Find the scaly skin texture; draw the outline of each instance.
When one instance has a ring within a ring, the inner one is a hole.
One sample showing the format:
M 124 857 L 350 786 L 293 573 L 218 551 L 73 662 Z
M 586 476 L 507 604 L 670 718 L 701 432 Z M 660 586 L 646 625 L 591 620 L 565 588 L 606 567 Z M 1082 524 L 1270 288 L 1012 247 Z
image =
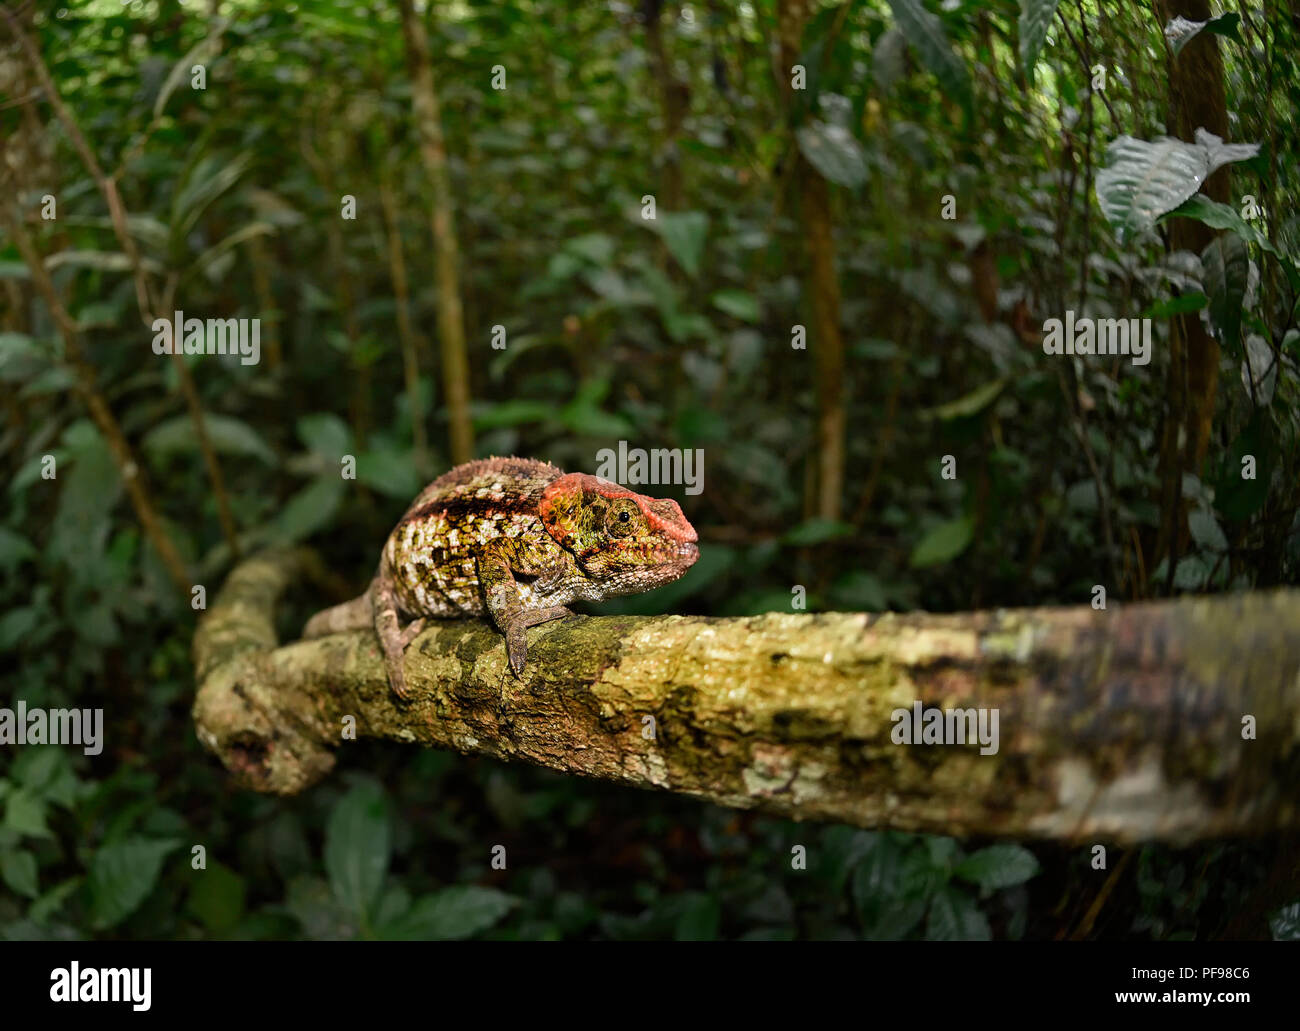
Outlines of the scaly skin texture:
M 674 500 L 649 498 L 588 474 L 569 473 L 543 462 L 517 458 L 492 458 L 458 465 L 422 490 L 385 542 L 377 574 L 365 595 L 315 616 L 307 623 L 303 637 L 315 637 L 355 625 L 359 616 L 370 615 L 384 653 L 391 686 L 404 699 L 407 695 L 403 664 L 404 648 L 423 628 L 428 617 L 490 616 L 505 637 L 511 670 L 521 672 L 527 660 L 526 628 L 569 614 L 567 604 L 639 593 L 678 579 L 698 559 L 697 534 Z

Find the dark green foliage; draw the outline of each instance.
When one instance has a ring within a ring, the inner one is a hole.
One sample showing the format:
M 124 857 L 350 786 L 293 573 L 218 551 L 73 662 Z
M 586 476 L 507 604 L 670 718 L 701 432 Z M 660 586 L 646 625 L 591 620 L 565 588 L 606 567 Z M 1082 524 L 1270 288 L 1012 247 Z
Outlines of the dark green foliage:
M 1297 583 L 1300 566 L 1300 254 L 1299 29 L 1252 2 L 1205 25 L 1224 55 L 1233 150 L 1169 141 L 1167 61 L 1194 33 L 1177 26 L 1169 43 L 1147 6 L 1037 0 L 885 0 L 818 5 L 803 41 L 808 83 L 786 112 L 770 58 L 775 5 L 664 5 L 664 40 L 690 94 L 689 116 L 671 148 L 684 174 L 684 206 L 643 221 L 643 197 L 662 191 L 661 87 L 631 4 L 473 2 L 438 9 L 430 31 L 455 195 L 478 453 L 527 455 L 588 472 L 600 447 L 704 448 L 706 491 L 681 501 L 702 536 L 700 561 L 682 581 L 597 611 L 788 612 L 794 584 L 806 587 L 809 611 L 1087 604 L 1097 583 L 1114 599 Z M 62 342 L 12 241 L 0 238 L 0 606 L 0 705 L 103 707 L 104 751 L 0 747 L 0 934 L 13 938 L 1058 938 L 1076 931 L 1119 858 L 1095 871 L 1085 848 L 978 843 L 773 821 L 689 801 L 451 755 L 348 742 L 334 777 L 287 801 L 238 793 L 192 735 L 190 643 L 195 617 L 136 520 L 111 450 L 73 391 Z M 410 83 L 394 4 L 224 0 L 225 30 L 211 33 L 196 4 L 72 0 L 31 27 L 56 83 L 121 192 L 144 264 L 191 316 L 262 319 L 262 363 L 189 357 L 244 549 L 310 541 L 359 592 L 397 515 L 447 461 L 425 176 L 410 115 Z M 210 600 L 232 559 L 172 359 L 156 357 L 101 196 L 44 102 L 29 105 L 48 133 L 33 133 L 15 96 L 0 103 L 0 138 L 25 147 L 16 196 L 82 334 L 89 359 L 182 557 Z M 1277 841 L 1138 851 L 1087 933 L 1102 937 L 1298 936 L 1295 897 L 1263 897 Z M 846 354 L 847 487 L 839 519 L 820 517 L 806 501 L 817 420 L 810 349 L 791 348 L 792 326 L 808 325 L 797 153 L 831 183 Z M 1145 569 L 1161 520 L 1158 461 L 1172 320 L 1203 311 L 1224 345 L 1214 432 L 1203 469 L 1180 479 L 1189 512 L 1186 548 Z M 1044 356 L 1041 323 L 1069 308 L 1101 318 L 1153 318 L 1152 364 Z M 397 200 L 431 454 L 416 456 L 379 190 L 388 182 Z M 1219 233 L 1201 255 L 1169 253 L 1169 225 L 1189 217 Z M 1205 173 L 1229 165 L 1232 204 L 1195 194 Z M 325 599 L 306 590 L 289 604 L 286 637 Z M 14 88 L 17 53 L 0 30 L 0 92 Z M 45 193 L 58 197 L 56 221 L 37 216 Z M 340 480 L 340 455 L 356 456 L 356 480 Z M 344 195 L 356 197 L 357 220 L 339 220 Z M 1091 89 L 1092 65 L 1109 69 L 1106 89 Z M 507 90 L 490 88 L 494 65 L 508 70 Z M 205 65 L 207 89 L 190 88 L 193 65 Z

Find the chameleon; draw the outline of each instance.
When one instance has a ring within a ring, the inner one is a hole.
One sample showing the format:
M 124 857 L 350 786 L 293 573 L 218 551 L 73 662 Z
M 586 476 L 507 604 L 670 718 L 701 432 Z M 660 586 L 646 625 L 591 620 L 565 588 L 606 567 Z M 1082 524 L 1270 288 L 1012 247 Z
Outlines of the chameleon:
M 380 643 L 391 688 L 402 699 L 408 698 L 403 661 L 405 648 L 424 628 L 429 618 L 489 617 L 504 636 L 510 668 L 519 677 L 527 664 L 527 628 L 571 614 L 567 606 L 576 600 L 597 601 L 646 591 L 678 579 L 698 560 L 697 534 L 676 501 L 645 496 L 593 475 L 567 472 L 539 460 L 511 457 L 494 457 L 458 465 L 422 489 L 385 541 L 376 573 L 366 591 L 356 599 L 315 614 L 303 628 L 304 639 L 371 625 Z

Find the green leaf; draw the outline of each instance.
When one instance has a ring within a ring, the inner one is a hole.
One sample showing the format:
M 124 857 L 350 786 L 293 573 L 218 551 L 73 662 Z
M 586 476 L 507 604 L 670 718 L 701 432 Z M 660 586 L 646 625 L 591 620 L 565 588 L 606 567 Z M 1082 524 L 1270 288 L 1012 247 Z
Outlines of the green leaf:
M 1175 570 L 1173 583 L 1175 588 L 1186 591 L 1196 591 L 1204 587 L 1212 571 L 1210 566 L 1200 555 L 1189 555 L 1180 560 Z
M 298 875 L 289 880 L 284 907 L 300 923 L 303 936 L 309 940 L 348 940 L 357 937 L 357 917 L 340 904 L 328 885 L 321 878 Z
M 1169 299 L 1156 302 L 1141 313 L 1141 318 L 1170 318 L 1180 315 L 1201 310 L 1208 304 L 1208 298 L 1202 293 L 1198 291 L 1192 291 Z
M 1121 240 L 1152 226 L 1157 218 L 1179 206 L 1196 192 L 1208 174 L 1205 152 L 1194 144 L 1167 137 L 1150 142 L 1123 135 L 1112 141 L 1107 150 L 1105 166 L 1098 170 L 1095 187 L 1096 195 L 1103 214 L 1117 230 Z
M 0 616 L 0 654 L 15 649 L 31 641 L 33 633 L 36 632 L 41 622 L 41 611 L 32 606 L 14 608 Z
M 921 568 L 946 563 L 961 554 L 972 541 L 974 522 L 969 516 L 962 517 L 935 525 L 920 540 L 911 554 L 910 561 L 911 568 Z
M 547 265 L 546 277 L 556 283 L 560 283 L 578 274 L 583 269 L 583 263 L 577 256 L 561 249 L 552 255 Z
M 1248 520 L 1260 510 L 1268 499 L 1269 487 L 1277 457 L 1277 450 L 1264 409 L 1256 408 L 1248 425 L 1229 445 L 1220 475 L 1215 482 L 1215 505 L 1218 513 L 1226 519 L 1238 523 Z M 1256 460 L 1256 476 L 1252 479 L 1242 478 L 1243 458 L 1248 455 Z
M 268 465 L 276 465 L 276 457 L 256 430 L 238 418 L 212 413 L 204 413 L 204 430 L 214 451 L 220 454 L 242 455 L 256 458 Z M 197 436 L 192 418 L 187 414 L 167 419 L 148 433 L 141 444 L 154 457 L 162 457 L 174 454 L 198 454 L 199 448 Z
M 398 940 L 437 940 L 469 938 L 486 930 L 498 923 L 515 904 L 515 899 L 497 890 L 469 885 L 456 885 L 417 899 L 408 913 L 384 929 L 383 937 Z
M 1066 492 L 1066 503 L 1069 508 L 1083 512 L 1097 512 L 1099 505 L 1099 497 L 1097 485 L 1095 479 L 1090 478 L 1071 485 Z
M 555 414 L 555 406 L 545 402 L 522 399 L 514 399 L 480 407 L 474 414 L 474 428 L 480 431 L 544 421 Z
M 1008 887 L 1024 883 L 1039 872 L 1039 865 L 1035 856 L 1025 848 L 1014 844 L 1000 844 L 983 848 L 962 860 L 954 869 L 955 876 L 989 891 Z
M 877 576 L 863 570 L 852 570 L 835 581 L 831 589 L 831 596 L 837 606 L 843 606 L 849 610 L 877 612 L 885 610 L 888 606 L 887 597 L 884 586 Z
M 84 877 L 78 876 L 64 881 L 49 890 L 32 903 L 28 913 L 29 919 L 38 924 L 44 924 L 59 911 L 66 900 L 84 884 Z
M 921 411 L 920 417 L 925 420 L 951 421 L 958 418 L 971 417 L 982 411 L 994 402 L 1008 382 L 1007 377 L 1001 377 L 977 388 L 963 397 L 939 406 Z
M 898 27 L 894 26 L 890 28 L 878 38 L 872 50 L 872 75 L 876 84 L 882 92 L 886 92 L 904 75 L 906 68 L 905 54 L 907 43 L 906 38 Z
M 1052 22 L 1061 0 L 1021 0 L 1021 9 L 1019 19 L 1019 46 L 1021 65 L 1030 84 L 1034 83 L 1034 70 Z
M 64 250 L 45 257 L 46 270 L 52 271 L 65 266 L 80 268 L 89 268 L 101 271 L 123 272 L 132 270 L 129 257 L 121 252 L 96 251 L 92 250 Z M 160 271 L 160 265 L 142 256 L 141 263 L 146 270 L 155 272 Z
M 572 254 L 577 255 L 598 266 L 604 266 L 610 263 L 615 251 L 615 242 L 608 234 L 600 233 L 593 233 L 573 238 L 565 243 L 564 250 Z
M 403 501 L 409 501 L 421 488 L 421 480 L 413 464 L 411 453 L 377 449 L 357 455 L 357 477 L 359 481 L 379 492 Z
M 709 216 L 703 212 L 660 212 L 656 218 L 645 223 L 660 236 L 668 250 L 685 272 L 693 278 L 697 276 L 700 270 L 709 223 Z
M 214 450 L 229 454 L 246 455 L 257 458 L 269 465 L 274 465 L 277 459 L 256 429 L 239 419 L 229 416 L 212 413 L 207 413 L 204 417 L 204 429 Z
M 1161 216 L 1157 221 L 1183 217 L 1191 218 L 1213 228 L 1231 230 L 1248 243 L 1253 243 L 1277 258 L 1293 289 L 1300 293 L 1300 268 L 1286 255 L 1277 249 L 1261 231 L 1241 217 L 1236 210 L 1227 205 L 1212 200 L 1198 192 L 1177 208 Z
M 47 255 L 44 260 L 47 271 L 53 271 L 63 266 L 91 268 L 102 271 L 128 271 L 131 267 L 130 258 L 122 252 L 100 251 L 76 249 L 67 249 Z
M 972 900 L 964 892 L 950 888 L 943 888 L 932 898 L 927 924 L 926 939 L 933 941 L 991 941 L 991 930 L 987 920 Z
M 751 293 L 741 290 L 730 289 L 715 292 L 710 299 L 715 307 L 739 320 L 754 323 L 759 322 L 761 315 L 761 309 L 758 299 Z
M 950 868 L 959 851 L 958 845 L 955 839 L 946 836 L 933 835 L 922 838 L 927 854 L 932 865 L 941 870 L 946 871 Z
M 197 256 L 187 271 L 187 275 L 200 274 L 214 282 L 222 277 L 218 274 L 221 260 L 228 254 L 250 239 L 275 232 L 275 227 L 268 222 L 254 221 L 232 232 Z
M 580 396 L 557 413 L 560 421 L 575 434 L 604 438 L 622 439 L 629 436 L 635 431 L 629 419 L 621 415 L 604 411 L 597 403 L 587 398 Z
M 190 875 L 193 880 L 187 902 L 187 910 L 212 933 L 220 934 L 234 927 L 243 916 L 246 892 L 244 878 L 221 863 L 211 863 L 205 870 L 191 870 Z
M 224 20 L 219 19 L 211 24 L 211 33 L 192 48 L 172 67 L 157 96 L 153 108 L 153 118 L 160 116 L 170 98 L 181 84 L 192 76 L 192 69 L 194 64 L 205 64 L 213 57 L 220 53 L 220 27 L 225 24 Z
M 277 517 L 270 533 L 279 542 L 296 543 L 305 539 L 332 522 L 343 497 L 344 485 L 338 473 L 325 473 L 299 492 L 286 504 Z
M 882 909 L 896 901 L 900 895 L 907 856 L 896 835 L 885 833 L 875 835 L 870 849 L 854 871 L 852 883 L 852 894 L 860 918 L 864 923 L 875 922 Z
M 1275 941 L 1300 941 L 1300 903 L 1295 903 L 1280 909 L 1269 917 L 1269 926 Z
M 383 889 L 379 899 L 373 908 L 373 922 L 377 929 L 377 937 L 382 939 L 391 937 L 390 929 L 408 913 L 411 907 L 411 895 L 401 884 L 391 884 Z
M 90 900 L 90 921 L 92 929 L 101 930 L 116 925 L 132 913 L 150 893 L 157 882 L 165 857 L 180 845 L 180 841 L 151 839 L 137 836 L 101 847 L 95 854 L 91 862 L 87 883 Z
M 1248 160 L 1257 156 L 1260 149 L 1259 144 L 1252 143 L 1242 144 L 1227 144 L 1219 137 L 1203 128 L 1197 128 L 1194 134 L 1196 145 L 1200 146 L 1206 154 L 1208 176 L 1226 164 Z
M 1231 206 L 1213 200 L 1198 192 L 1181 205 L 1159 218 L 1161 222 L 1180 217 L 1192 218 L 1212 228 L 1231 230 L 1247 242 L 1256 244 L 1269 253 L 1280 256 L 1281 252 L 1254 226 L 1248 222 Z
M 1272 401 L 1277 383 L 1279 360 L 1266 340 L 1257 334 L 1251 334 L 1246 338 L 1240 372 L 1243 388 L 1256 405 L 1263 407 L 1268 406 Z
M 1233 12 L 1228 12 L 1205 21 L 1193 21 L 1177 15 L 1167 23 L 1164 29 L 1164 34 L 1172 53 L 1176 57 L 1186 45 L 1202 31 L 1219 35 L 1242 42 L 1238 33 L 1239 14 Z
M 168 231 L 166 225 L 153 215 L 145 214 L 131 214 L 126 217 L 127 228 L 130 235 L 148 248 L 159 250 L 165 248 Z M 59 215 L 59 224 L 93 228 L 109 232 L 115 228 L 113 219 L 107 215 L 96 216 Z
M 0 571 L 7 571 L 18 566 L 23 562 L 37 557 L 37 551 L 27 539 L 19 534 L 4 527 L 0 527 Z
M 1234 355 L 1239 349 L 1242 306 L 1249 275 L 1249 260 L 1245 245 L 1237 235 L 1220 234 L 1203 251 L 1201 257 L 1204 274 L 1205 291 L 1209 299 L 1208 311 L 1218 339 Z
M 15 781 L 31 791 L 44 797 L 53 786 L 60 780 L 62 775 L 71 773 L 66 753 L 62 748 L 26 748 L 20 751 L 15 759 L 11 768 L 11 775 Z
M 311 452 L 323 458 L 333 466 L 337 466 L 343 455 L 351 452 L 351 433 L 346 423 L 338 416 L 332 413 L 316 413 L 300 417 L 296 426 L 298 437 Z
M 965 64 L 952 48 L 940 18 L 926 9 L 919 0 L 888 0 L 896 21 L 911 46 L 917 51 L 926 67 L 935 74 L 946 93 L 966 106 L 969 102 L 971 93 L 969 73 Z
M 863 938 L 870 941 L 896 941 L 903 940 L 919 926 L 925 914 L 927 902 L 923 897 L 915 899 L 897 899 L 886 905 L 875 919 L 869 922 L 864 922 Z
M 862 859 L 871 853 L 882 834 L 875 832 L 862 831 L 842 825 L 826 828 L 822 840 L 821 847 L 815 851 L 814 873 L 818 880 L 826 882 L 835 895 L 842 894 L 847 879 Z
M 796 130 L 796 138 L 802 154 L 824 178 L 841 186 L 856 188 L 866 181 L 868 172 L 865 154 L 860 143 L 846 127 L 813 118 Z
M 252 163 L 252 152 L 244 152 L 228 160 L 221 156 L 209 156 L 197 163 L 174 195 L 170 220 L 172 248 L 179 251 L 203 213 L 213 202 L 237 183 Z
M 781 537 L 782 542 L 790 546 L 799 547 L 812 546 L 853 535 L 855 527 L 849 523 L 817 517 L 802 521 Z
M 1189 143 L 1165 136 L 1150 143 L 1125 135 L 1113 140 L 1107 150 L 1107 165 L 1098 171 L 1095 189 L 1102 212 L 1116 229 L 1121 239 L 1149 228 L 1162 216 L 1180 206 L 1197 192 L 1206 178 L 1224 164 L 1248 159 L 1258 154 L 1258 144 L 1226 144 L 1216 136 L 1199 127 L 1195 133 L 1196 143 Z
M 391 830 L 387 805 L 382 789 L 373 781 L 361 781 L 337 802 L 331 814 L 326 831 L 324 862 L 334 895 L 341 904 L 359 916 L 366 914 L 377 899 L 389 865 Z
M 878 338 L 868 338 L 855 341 L 851 346 L 853 356 L 873 360 L 887 360 L 892 359 L 899 355 L 901 349 L 895 342 Z
M 93 301 L 78 309 L 74 314 L 74 320 L 82 329 L 97 328 L 115 328 L 122 319 L 124 310 L 123 298 L 119 295 L 117 299 L 110 301 Z
M 46 368 L 49 363 L 49 355 L 27 334 L 9 331 L 0 331 L 0 380 L 13 381 L 27 378 L 33 371 Z
M 109 527 L 109 514 L 124 489 L 119 471 L 111 452 L 93 427 L 87 425 L 84 437 L 78 430 L 71 448 L 73 452 L 71 475 L 58 478 L 61 485 L 58 509 L 48 547 L 53 555 L 83 562 L 87 554 L 98 553 L 103 547 Z
M 1191 536 L 1202 549 L 1216 553 L 1225 553 L 1228 549 L 1228 541 L 1213 512 L 1205 508 L 1197 508 L 1188 512 L 1188 523 Z
M 22 389 L 20 396 L 25 399 L 39 397 L 52 394 L 64 394 L 75 391 L 77 384 L 75 375 L 66 366 L 48 367 L 44 372 L 27 380 L 26 384 Z
M 32 852 L 19 849 L 6 849 L 0 855 L 0 877 L 9 888 L 19 895 L 34 899 L 39 895 L 37 860 Z
M 700 892 L 692 892 L 687 894 L 683 902 L 683 908 L 675 922 L 673 937 L 674 941 L 712 941 L 717 939 L 722 916 L 721 903 L 717 896 Z

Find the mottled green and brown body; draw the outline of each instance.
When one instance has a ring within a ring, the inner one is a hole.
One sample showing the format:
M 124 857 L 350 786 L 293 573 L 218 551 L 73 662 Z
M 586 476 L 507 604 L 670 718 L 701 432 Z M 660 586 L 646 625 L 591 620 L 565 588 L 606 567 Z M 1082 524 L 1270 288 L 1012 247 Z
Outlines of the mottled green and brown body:
M 679 578 L 697 559 L 696 533 L 673 500 L 648 498 L 591 475 L 566 473 L 544 462 L 515 458 L 492 458 L 457 466 L 424 489 L 389 535 L 371 588 L 359 599 L 315 615 L 303 632 L 309 638 L 355 625 L 359 615 L 370 614 L 383 649 L 394 691 L 405 696 L 402 651 L 428 618 L 489 615 L 505 635 L 511 667 L 518 673 L 526 663 L 526 628 L 568 614 L 568 603 L 638 593 Z

